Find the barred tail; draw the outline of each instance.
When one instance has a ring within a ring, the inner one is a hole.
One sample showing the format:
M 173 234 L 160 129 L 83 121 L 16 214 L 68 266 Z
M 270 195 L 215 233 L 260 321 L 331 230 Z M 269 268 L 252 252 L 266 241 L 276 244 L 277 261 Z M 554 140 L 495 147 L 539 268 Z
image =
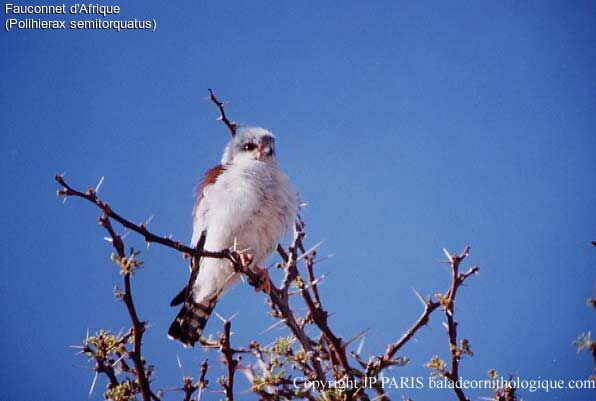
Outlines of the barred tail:
M 169 338 L 179 341 L 188 346 L 193 346 L 200 338 L 203 330 L 216 304 L 217 299 L 203 301 L 199 303 L 190 302 L 186 302 L 170 326 L 168 333 Z

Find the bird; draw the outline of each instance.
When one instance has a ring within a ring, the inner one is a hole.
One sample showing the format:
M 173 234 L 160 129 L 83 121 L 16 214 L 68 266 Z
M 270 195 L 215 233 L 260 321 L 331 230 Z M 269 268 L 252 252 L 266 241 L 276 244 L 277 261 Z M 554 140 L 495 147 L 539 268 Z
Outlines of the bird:
M 196 191 L 197 198 L 192 212 L 193 230 L 191 246 L 214 251 L 229 249 L 241 251 L 252 260 L 249 268 L 258 273 L 267 272 L 261 267 L 286 232 L 296 224 L 299 205 L 299 198 L 288 177 L 279 167 L 276 159 L 275 136 L 269 130 L 259 127 L 238 127 L 224 149 L 220 163 L 206 172 Z M 229 260 L 206 257 L 201 257 L 196 267 L 191 261 L 191 272 L 187 284 L 171 302 L 171 306 L 183 305 L 169 328 L 168 335 L 171 339 L 180 341 L 184 346 L 193 346 L 200 338 L 211 313 L 222 296 L 238 279 L 242 273 L 237 272 Z

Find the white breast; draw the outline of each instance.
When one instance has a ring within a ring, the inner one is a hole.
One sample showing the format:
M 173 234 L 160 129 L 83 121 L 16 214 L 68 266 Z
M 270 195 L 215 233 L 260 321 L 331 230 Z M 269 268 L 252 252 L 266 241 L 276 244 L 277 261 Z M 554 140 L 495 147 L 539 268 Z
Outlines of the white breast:
M 204 194 L 194 218 L 193 245 L 197 241 L 202 231 L 207 230 L 205 249 L 214 251 L 234 247 L 239 250 L 244 250 L 253 255 L 253 264 L 260 265 L 273 250 L 284 233 L 291 227 L 295 220 L 298 206 L 297 196 L 292 188 L 286 175 L 278 169 L 275 164 L 252 160 L 247 160 L 235 165 L 230 166 L 218 177 L 216 182 L 205 189 Z M 232 284 L 235 277 L 228 261 L 206 258 L 202 262 L 195 286 L 195 301 L 199 302 L 203 299 L 219 294 Z

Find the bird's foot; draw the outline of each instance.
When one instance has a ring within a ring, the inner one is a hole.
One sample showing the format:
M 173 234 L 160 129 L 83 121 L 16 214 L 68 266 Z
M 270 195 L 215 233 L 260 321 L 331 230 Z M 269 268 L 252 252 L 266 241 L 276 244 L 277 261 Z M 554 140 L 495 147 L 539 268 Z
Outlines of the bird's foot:
M 250 283 L 254 285 L 256 292 L 262 291 L 269 295 L 271 289 L 270 278 L 266 269 L 261 268 L 255 264 L 252 268 L 259 281 L 258 283 Z M 239 255 L 240 261 L 242 268 L 242 273 L 246 273 L 249 269 L 249 267 L 253 261 L 253 255 L 244 252 L 240 252 Z
M 260 283 L 256 286 L 255 287 L 255 291 L 257 292 L 262 291 L 267 294 L 270 294 L 271 290 L 270 278 L 267 269 L 263 269 L 255 265 L 253 268 L 253 270 L 256 274 L 260 281 Z

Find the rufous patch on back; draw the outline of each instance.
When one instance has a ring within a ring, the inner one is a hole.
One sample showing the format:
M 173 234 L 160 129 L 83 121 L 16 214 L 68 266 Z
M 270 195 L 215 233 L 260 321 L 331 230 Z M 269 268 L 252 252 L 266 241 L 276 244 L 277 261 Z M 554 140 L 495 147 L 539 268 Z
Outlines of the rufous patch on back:
M 196 186 L 195 194 L 197 198 L 193 210 L 193 216 L 195 216 L 201 201 L 204 196 L 204 192 L 206 188 L 210 185 L 214 184 L 221 173 L 222 174 L 226 169 L 221 165 L 217 165 L 212 168 L 206 171 L 204 175 L 203 179 L 197 187 Z

